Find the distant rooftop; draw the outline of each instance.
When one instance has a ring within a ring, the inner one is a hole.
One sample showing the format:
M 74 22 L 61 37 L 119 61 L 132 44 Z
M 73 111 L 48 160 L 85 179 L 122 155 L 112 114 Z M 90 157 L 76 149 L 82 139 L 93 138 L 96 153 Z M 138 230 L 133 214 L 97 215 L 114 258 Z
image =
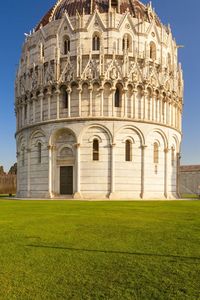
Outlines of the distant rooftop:
M 200 165 L 182 165 L 184 166 L 180 166 L 180 171 L 183 172 L 195 172 L 200 171 Z

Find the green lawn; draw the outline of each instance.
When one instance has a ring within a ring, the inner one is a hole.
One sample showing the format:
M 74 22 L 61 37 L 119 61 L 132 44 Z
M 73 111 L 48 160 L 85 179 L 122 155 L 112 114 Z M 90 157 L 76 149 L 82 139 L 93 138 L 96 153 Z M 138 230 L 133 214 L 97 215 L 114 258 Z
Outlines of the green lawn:
M 0 200 L 0 300 L 15 299 L 19 300 L 30 299 L 117 299 L 121 300 L 130 299 L 160 299 L 170 299 L 191 300 L 200 299 L 200 201 L 150 202 L 112 202 L 38 201 L 20 201 Z

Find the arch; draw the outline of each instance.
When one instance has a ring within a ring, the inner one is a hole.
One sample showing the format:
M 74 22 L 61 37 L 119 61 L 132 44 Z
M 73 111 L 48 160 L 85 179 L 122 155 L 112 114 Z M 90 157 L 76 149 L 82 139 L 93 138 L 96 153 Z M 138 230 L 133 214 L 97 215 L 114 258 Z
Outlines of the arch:
M 72 155 L 69 155 L 69 158 L 74 158 L 75 156 L 75 151 L 73 147 L 71 146 L 73 145 L 67 144 L 63 144 L 65 145 L 60 145 L 62 146 L 58 147 L 57 151 L 57 155 L 59 158 L 63 158 L 65 156 L 62 154 L 67 154 L 65 153 L 64 152 L 65 149 L 69 149 L 71 151 Z
M 172 138 L 172 140 L 174 140 L 176 146 L 176 150 L 178 154 L 180 151 L 180 145 L 181 145 L 179 140 L 177 136 L 175 135 L 173 135 Z
M 113 141 L 113 137 L 110 131 L 106 126 L 96 123 L 94 124 L 89 125 L 83 129 L 82 130 L 79 135 L 78 137 L 78 141 L 76 142 L 81 143 L 82 143 L 82 140 L 85 133 L 91 128 L 95 127 L 103 129 L 108 135 L 110 143 L 114 142 Z
M 133 143 L 131 144 L 135 144 L 135 141 L 133 137 L 131 136 L 127 136 L 123 139 L 123 143 L 127 142 L 125 141 L 127 140 L 129 140 Z
M 99 51 L 100 49 L 100 34 L 98 32 L 94 32 L 92 38 L 92 50 L 95 51 Z
M 156 50 L 156 45 L 152 40 L 150 43 L 150 59 L 155 60 L 156 60 L 156 55 L 157 57 L 156 53 L 157 55 Z
M 46 135 L 42 129 L 38 129 L 34 130 L 31 134 L 29 138 L 29 147 L 33 146 L 32 145 L 33 139 L 36 138 L 36 140 L 34 144 L 36 146 L 38 142 L 41 142 L 43 145 L 46 141 Z M 39 137 L 36 136 L 38 135 Z
M 56 141 L 57 136 L 61 133 L 64 132 L 62 133 L 66 132 L 67 134 L 67 132 L 72 134 L 75 139 L 76 144 L 77 142 L 77 137 L 73 130 L 70 128 L 66 127 L 62 127 L 60 128 L 54 129 L 51 134 L 49 140 L 49 145 L 53 145 Z
M 21 148 L 22 143 L 24 146 L 25 144 L 25 139 L 23 135 L 24 134 L 21 134 L 17 137 L 16 138 L 17 149 Z
M 148 136 L 152 133 L 156 132 L 156 133 L 160 134 L 160 135 L 162 138 L 164 144 L 164 148 L 167 149 L 168 147 L 168 140 L 166 135 L 162 130 L 158 128 L 154 128 L 154 129 L 149 131 L 146 136 L 147 140 L 148 138 Z
M 132 125 L 127 125 L 120 127 L 115 133 L 115 135 L 113 143 L 117 142 L 116 141 L 116 138 L 117 134 L 121 132 L 122 130 L 126 129 L 130 129 L 136 132 L 139 137 L 141 145 L 145 145 L 145 139 L 143 134 L 141 130 L 136 127 Z
M 89 139 L 89 142 L 92 143 L 94 139 L 96 139 L 100 142 L 98 143 L 102 143 L 102 138 L 100 136 L 96 135 L 93 135 L 95 136 L 91 136 Z

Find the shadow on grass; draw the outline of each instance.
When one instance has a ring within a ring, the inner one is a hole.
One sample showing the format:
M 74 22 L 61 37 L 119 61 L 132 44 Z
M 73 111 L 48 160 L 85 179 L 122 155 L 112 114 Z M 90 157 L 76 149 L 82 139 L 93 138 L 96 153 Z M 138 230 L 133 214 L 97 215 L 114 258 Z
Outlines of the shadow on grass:
M 194 257 L 175 255 L 168 255 L 148 253 L 127 252 L 125 251 L 106 250 L 88 249 L 75 248 L 59 246 L 41 245 L 26 245 L 26 247 L 40 248 L 55 249 L 60 250 L 64 250 L 80 252 L 92 252 L 108 254 L 115 254 L 128 255 L 139 256 L 156 257 L 161 258 L 159 257 L 175 259 L 188 260 L 195 260 L 200 261 L 200 257 Z

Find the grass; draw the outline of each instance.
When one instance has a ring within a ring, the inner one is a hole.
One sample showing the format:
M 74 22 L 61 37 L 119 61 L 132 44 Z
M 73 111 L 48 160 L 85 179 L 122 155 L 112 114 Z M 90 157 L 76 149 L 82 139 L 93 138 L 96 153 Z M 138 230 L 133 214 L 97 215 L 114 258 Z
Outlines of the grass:
M 165 300 L 170 299 L 191 300 L 200 299 L 200 201 L 148 202 L 113 202 L 37 201 L 22 201 L 0 200 L 0 299 L 49 299 L 117 299 L 121 300 L 130 299 L 161 299 Z
M 183 194 L 180 196 L 184 199 L 200 199 L 200 196 L 196 194 Z

